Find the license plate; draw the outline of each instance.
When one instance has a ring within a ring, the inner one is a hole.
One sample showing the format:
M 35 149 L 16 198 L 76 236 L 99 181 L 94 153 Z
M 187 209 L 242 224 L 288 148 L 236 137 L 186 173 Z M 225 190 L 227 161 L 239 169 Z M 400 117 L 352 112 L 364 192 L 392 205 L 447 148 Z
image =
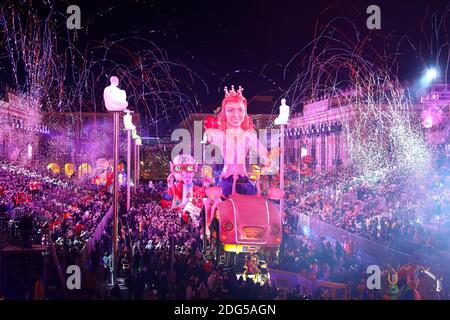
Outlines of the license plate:
M 257 249 L 261 249 L 257 246 L 248 246 L 244 245 L 243 248 L 243 252 L 255 252 L 259 250 Z

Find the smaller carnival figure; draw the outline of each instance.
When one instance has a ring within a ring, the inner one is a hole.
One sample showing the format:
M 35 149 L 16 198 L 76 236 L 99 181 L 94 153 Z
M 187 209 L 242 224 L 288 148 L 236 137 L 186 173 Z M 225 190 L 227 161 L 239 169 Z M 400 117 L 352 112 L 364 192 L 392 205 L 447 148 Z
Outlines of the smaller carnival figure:
M 399 291 L 398 284 L 397 286 L 398 280 L 398 273 L 392 270 L 389 270 L 387 274 L 387 287 L 384 291 L 383 299 L 386 300 L 397 300 Z
M 402 267 L 399 272 L 399 279 L 404 281 L 406 277 L 406 282 L 401 288 L 397 296 L 399 300 L 422 300 L 421 294 L 418 292 L 419 282 L 418 270 L 416 266 L 412 265 L 408 265 Z
M 193 181 L 195 173 L 197 170 L 198 166 L 195 162 L 194 158 L 190 155 L 185 154 L 181 154 L 176 156 L 170 164 L 171 173 L 169 175 L 167 179 L 168 185 L 168 194 L 173 196 L 172 207 L 180 210 L 181 216 L 186 211 L 190 213 L 191 218 L 199 216 L 201 206 L 204 192 L 202 187 L 195 186 Z

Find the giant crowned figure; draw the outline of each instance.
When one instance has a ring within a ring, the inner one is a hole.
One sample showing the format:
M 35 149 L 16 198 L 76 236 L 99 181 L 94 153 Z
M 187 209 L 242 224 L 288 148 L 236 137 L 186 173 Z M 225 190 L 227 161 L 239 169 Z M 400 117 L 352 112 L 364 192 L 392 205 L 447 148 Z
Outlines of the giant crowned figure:
M 233 179 L 237 178 L 236 192 L 242 194 L 247 194 L 251 195 L 256 194 L 256 187 L 251 184 L 247 175 L 246 164 L 246 159 L 250 151 L 259 156 L 264 165 L 270 165 L 270 160 L 266 148 L 260 143 L 255 132 L 252 119 L 247 113 L 247 101 L 243 94 L 243 89 L 241 86 L 236 92 L 233 85 L 229 91 L 225 86 L 225 96 L 221 105 L 221 110 L 215 121 L 205 121 L 205 131 L 208 142 L 216 146 L 222 154 L 224 167 L 220 177 L 222 178 L 221 184 L 223 195 L 228 196 L 232 190 Z

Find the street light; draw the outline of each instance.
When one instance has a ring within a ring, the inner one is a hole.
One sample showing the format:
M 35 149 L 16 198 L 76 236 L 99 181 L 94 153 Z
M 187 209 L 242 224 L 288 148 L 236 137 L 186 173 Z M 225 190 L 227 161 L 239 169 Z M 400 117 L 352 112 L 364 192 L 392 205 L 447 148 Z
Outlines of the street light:
M 425 79 L 430 82 L 434 80 L 437 76 L 438 74 L 436 69 L 434 68 L 431 68 L 427 69 L 425 76 Z
M 286 104 L 286 99 L 282 99 L 281 102 L 279 115 L 274 121 L 275 124 L 280 126 L 281 141 L 280 142 L 281 146 L 280 157 L 281 157 L 280 162 L 280 188 L 284 190 L 284 133 L 285 125 L 287 125 L 288 124 L 290 108 Z M 280 201 L 280 212 L 282 209 L 282 205 L 283 201 Z
M 135 190 L 136 192 L 139 184 L 140 174 L 140 147 L 142 144 L 142 140 L 140 136 L 138 135 L 136 135 L 135 142 Z
M 119 185 L 118 176 L 118 167 L 119 145 L 119 113 L 125 111 L 128 105 L 126 98 L 126 92 L 118 88 L 119 80 L 116 76 L 113 76 L 109 79 L 111 84 L 104 89 L 104 94 L 103 96 L 106 108 L 109 112 L 113 112 L 113 155 L 114 159 L 113 168 L 114 175 L 113 182 L 113 225 L 112 248 L 112 273 L 111 281 L 114 286 L 117 279 L 118 241 L 118 205 L 119 207 L 118 198 Z
M 133 168 L 135 180 L 134 183 L 134 191 L 136 194 L 137 183 L 136 179 L 137 175 L 136 172 L 137 172 L 136 161 L 137 157 L 137 153 L 136 148 L 137 150 L 136 141 L 139 136 L 136 129 L 135 129 L 133 130 L 132 131 L 132 138 L 134 141 L 134 161 Z
M 427 68 L 424 74 L 421 79 L 421 83 L 424 88 L 425 88 L 432 84 L 434 80 L 438 77 L 438 72 L 436 68 Z
M 125 110 L 125 114 L 123 119 L 124 121 L 125 130 L 127 131 L 127 194 L 126 207 L 128 212 L 130 209 L 130 188 L 131 166 L 131 139 L 132 131 L 136 129 L 135 125 L 132 122 L 131 110 Z
M 284 148 L 284 133 L 285 127 L 288 123 L 290 110 L 290 107 L 286 105 L 286 99 L 282 99 L 281 104 L 279 110 L 280 112 L 278 117 L 274 121 L 275 125 L 280 125 L 280 132 L 281 138 L 280 145 L 281 143 L 280 152 L 280 189 L 284 190 L 284 153 L 285 155 Z M 280 206 L 279 206 L 282 217 L 284 220 L 284 196 L 280 200 Z M 283 240 L 282 248 L 284 245 L 284 238 Z M 284 254 L 284 248 L 283 250 L 283 256 Z

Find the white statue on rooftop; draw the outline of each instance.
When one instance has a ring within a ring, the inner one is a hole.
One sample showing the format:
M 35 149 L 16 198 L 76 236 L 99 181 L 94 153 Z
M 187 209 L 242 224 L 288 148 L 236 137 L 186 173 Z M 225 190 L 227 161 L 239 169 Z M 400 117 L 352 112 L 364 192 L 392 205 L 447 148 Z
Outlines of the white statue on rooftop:
M 289 115 L 290 111 L 290 107 L 287 105 L 286 104 L 286 99 L 282 99 L 281 101 L 280 110 L 279 116 L 274 120 L 274 123 L 277 125 L 284 125 L 288 124 Z

